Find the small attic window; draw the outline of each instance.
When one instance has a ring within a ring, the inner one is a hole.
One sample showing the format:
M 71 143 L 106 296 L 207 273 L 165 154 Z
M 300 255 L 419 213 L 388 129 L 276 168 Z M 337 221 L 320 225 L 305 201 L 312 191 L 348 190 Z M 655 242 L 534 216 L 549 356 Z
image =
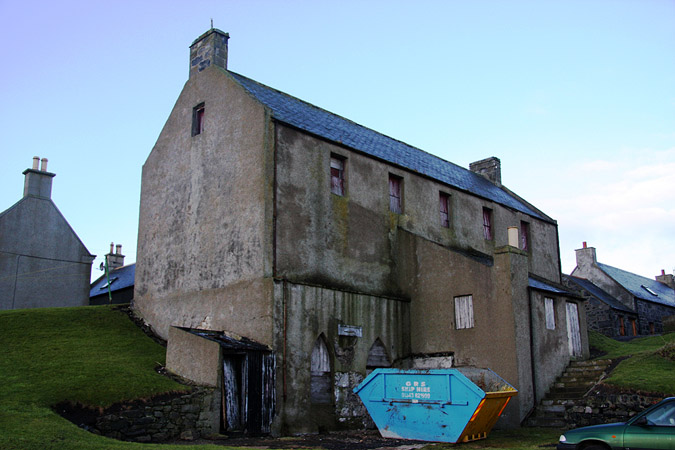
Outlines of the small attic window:
M 192 123 L 192 136 L 200 135 L 203 131 L 204 121 L 205 107 L 204 103 L 201 103 L 193 108 Z
M 658 296 L 658 294 L 653 291 L 653 290 L 646 286 L 645 285 L 641 285 L 641 287 L 647 291 L 647 292 L 653 296 L 659 297 Z
M 118 277 L 114 277 L 110 278 L 109 282 L 107 282 L 102 286 L 100 288 L 101 290 L 104 289 L 108 288 L 108 286 L 113 284 L 117 279 L 118 281 Z

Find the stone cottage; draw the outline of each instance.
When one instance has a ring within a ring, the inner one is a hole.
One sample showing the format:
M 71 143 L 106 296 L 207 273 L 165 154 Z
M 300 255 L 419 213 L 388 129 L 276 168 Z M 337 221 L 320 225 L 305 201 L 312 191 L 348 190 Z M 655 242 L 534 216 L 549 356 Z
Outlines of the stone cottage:
M 0 214 L 0 309 L 12 309 L 61 306 L 82 306 L 89 304 L 89 288 L 92 261 L 95 257 L 87 249 L 51 199 L 52 183 L 55 174 L 47 171 L 47 159 L 34 157 L 32 168 L 25 170 L 23 198 Z
M 663 269 L 653 280 L 597 261 L 596 251 L 595 247 L 590 247 L 584 242 L 582 248 L 576 250 L 576 267 L 565 281 L 570 288 L 581 290 L 581 295 L 590 299 L 587 305 L 588 327 L 611 337 L 636 336 L 664 333 L 664 322 L 666 318 L 675 316 L 675 281 L 672 274 L 666 274 Z
M 228 70 L 227 63 L 228 34 L 212 28 L 191 44 L 189 77 L 156 143 L 143 167 L 134 308 L 168 342 L 167 367 L 179 375 L 222 390 L 222 430 L 284 434 L 363 426 L 367 414 L 351 390 L 376 367 L 447 367 L 465 365 L 491 368 L 520 391 L 503 413 L 501 426 L 518 426 L 572 358 L 584 358 L 588 352 L 583 301 L 561 285 L 557 222 L 502 185 L 498 158 L 479 161 L 468 170 Z

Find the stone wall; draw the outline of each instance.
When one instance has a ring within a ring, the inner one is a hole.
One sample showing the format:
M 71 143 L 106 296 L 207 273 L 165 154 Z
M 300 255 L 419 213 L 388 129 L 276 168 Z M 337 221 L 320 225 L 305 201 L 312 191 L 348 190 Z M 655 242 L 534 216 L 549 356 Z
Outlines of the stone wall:
M 564 401 L 563 405 L 565 406 L 565 420 L 570 428 L 614 422 L 622 422 L 626 421 L 647 408 L 663 399 L 663 397 L 656 397 L 633 394 L 606 394 L 594 393 L 593 395 L 580 399 Z
M 670 307 L 652 302 L 642 301 L 638 300 L 636 303 L 639 316 L 639 334 L 644 335 L 663 333 L 663 318 L 670 316 L 675 314 L 675 308 Z M 654 330 L 652 334 L 650 328 L 650 324 L 653 324 Z
M 74 411 L 72 407 L 64 406 L 57 408 L 61 414 L 81 427 L 96 434 L 120 440 L 139 442 L 160 442 L 177 439 L 190 440 L 219 433 L 220 424 L 219 401 L 220 391 L 214 389 L 198 387 L 191 392 L 159 396 L 146 400 L 140 400 L 123 404 L 116 404 L 102 411 Z

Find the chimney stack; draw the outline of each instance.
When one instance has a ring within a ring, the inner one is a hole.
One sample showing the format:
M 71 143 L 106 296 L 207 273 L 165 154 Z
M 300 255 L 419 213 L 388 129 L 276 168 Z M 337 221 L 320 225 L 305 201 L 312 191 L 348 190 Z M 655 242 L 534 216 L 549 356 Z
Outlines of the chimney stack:
M 658 275 L 655 277 L 656 281 L 660 282 L 668 286 L 673 289 L 675 289 L 675 276 L 672 274 L 666 274 L 664 269 L 661 270 L 661 275 Z
M 110 253 L 105 256 L 107 260 L 108 266 L 108 270 L 111 271 L 120 267 L 124 266 L 124 260 L 125 256 L 121 253 L 122 245 L 117 243 L 116 247 L 111 241 L 110 248 Z M 113 249 L 116 251 L 113 254 Z
M 23 173 L 25 176 L 23 197 L 32 196 L 51 199 L 52 179 L 56 174 L 47 172 L 47 158 L 42 158 L 41 163 L 41 167 L 37 169 L 41 159 L 36 155 L 33 159 L 32 168 L 26 169 Z
M 189 76 L 190 78 L 199 72 L 211 66 L 216 66 L 221 68 L 227 70 L 228 44 L 229 34 L 212 27 L 210 30 L 203 34 L 194 41 L 190 47 L 190 65 Z
M 485 159 L 471 163 L 469 168 L 473 172 L 482 175 L 496 185 L 501 187 L 501 165 L 500 160 L 496 157 L 491 157 L 486 159 Z
M 596 249 L 593 247 L 588 247 L 586 242 L 584 241 L 581 249 L 575 250 L 576 254 L 576 262 L 577 266 L 583 273 L 587 273 L 586 270 L 589 266 L 593 266 L 597 264 L 596 253 Z

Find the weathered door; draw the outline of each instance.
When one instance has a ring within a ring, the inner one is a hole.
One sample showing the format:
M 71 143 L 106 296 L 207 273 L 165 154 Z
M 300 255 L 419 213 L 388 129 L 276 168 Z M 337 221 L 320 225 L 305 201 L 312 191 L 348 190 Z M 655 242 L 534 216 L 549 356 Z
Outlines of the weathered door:
M 242 431 L 243 399 L 243 376 L 242 378 L 244 358 L 237 355 L 225 355 L 223 358 L 223 398 L 222 405 L 223 427 L 224 431 Z
M 577 303 L 568 302 L 566 305 L 566 311 L 567 327 L 569 351 L 571 356 L 576 357 L 582 356 L 582 351 L 580 331 L 578 311 Z

